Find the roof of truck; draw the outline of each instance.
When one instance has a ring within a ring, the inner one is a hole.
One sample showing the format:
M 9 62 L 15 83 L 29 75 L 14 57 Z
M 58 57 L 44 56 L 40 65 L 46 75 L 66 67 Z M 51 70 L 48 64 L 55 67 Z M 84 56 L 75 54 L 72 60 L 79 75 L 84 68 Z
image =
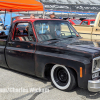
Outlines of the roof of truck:
M 95 21 L 95 19 L 85 19 L 82 21 Z
M 29 21 L 33 22 L 39 20 L 63 20 L 61 19 L 43 19 L 39 18 L 41 19 L 21 19 L 15 20 L 12 22 L 23 21 Z

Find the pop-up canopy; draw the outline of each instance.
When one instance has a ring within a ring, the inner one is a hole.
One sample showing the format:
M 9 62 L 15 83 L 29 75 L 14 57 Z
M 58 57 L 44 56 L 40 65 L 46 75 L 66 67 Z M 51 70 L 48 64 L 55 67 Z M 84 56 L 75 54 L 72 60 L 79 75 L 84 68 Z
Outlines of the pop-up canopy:
M 4 10 L 12 12 L 25 11 L 43 11 L 43 4 L 35 0 L 0 0 L 0 10 L 2 11 L 6 11 Z

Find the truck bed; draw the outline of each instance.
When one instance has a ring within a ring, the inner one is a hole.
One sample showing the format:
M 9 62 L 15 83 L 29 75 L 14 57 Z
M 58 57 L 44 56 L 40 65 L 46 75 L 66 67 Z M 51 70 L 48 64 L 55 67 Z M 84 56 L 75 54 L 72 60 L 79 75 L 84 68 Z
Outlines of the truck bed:
M 90 39 L 91 37 L 91 32 L 93 31 L 93 27 L 95 26 L 92 25 L 75 25 L 73 26 L 80 35 L 81 37 Z

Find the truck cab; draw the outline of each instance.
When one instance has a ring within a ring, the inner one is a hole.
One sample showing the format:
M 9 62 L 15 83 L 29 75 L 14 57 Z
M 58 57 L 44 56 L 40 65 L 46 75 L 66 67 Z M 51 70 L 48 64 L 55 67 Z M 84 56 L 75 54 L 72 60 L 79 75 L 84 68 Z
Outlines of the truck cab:
M 95 21 L 95 19 L 87 19 L 83 20 L 80 24 L 81 25 L 94 25 Z

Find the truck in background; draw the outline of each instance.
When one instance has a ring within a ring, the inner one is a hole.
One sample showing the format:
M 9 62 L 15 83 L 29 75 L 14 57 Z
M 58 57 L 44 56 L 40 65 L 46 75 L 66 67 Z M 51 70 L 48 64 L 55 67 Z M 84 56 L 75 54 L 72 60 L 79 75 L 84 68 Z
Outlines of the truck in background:
M 100 39 L 100 11 L 97 15 L 97 17 L 96 17 L 94 25 L 73 25 L 73 26 L 80 35 L 80 36 L 84 38 L 89 39 L 92 41 L 99 41 Z
M 95 19 L 84 19 L 86 20 L 81 20 L 83 21 L 79 24 L 82 25 L 94 25 L 95 21 Z

